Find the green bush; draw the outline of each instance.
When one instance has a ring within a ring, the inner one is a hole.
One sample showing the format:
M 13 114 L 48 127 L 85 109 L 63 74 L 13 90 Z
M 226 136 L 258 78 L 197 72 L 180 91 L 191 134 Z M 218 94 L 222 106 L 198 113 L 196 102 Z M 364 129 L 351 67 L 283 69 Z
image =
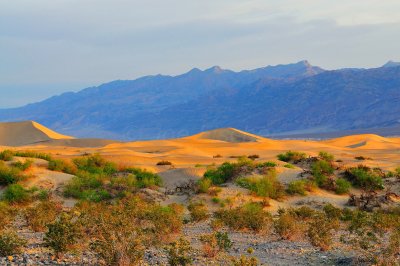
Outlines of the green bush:
M 343 178 L 339 178 L 337 179 L 336 180 L 336 185 L 335 192 L 338 194 L 343 194 L 348 193 L 351 187 L 351 183 L 345 179 Z
M 293 195 L 298 194 L 304 196 L 308 193 L 306 193 L 307 181 L 305 180 L 296 180 L 294 181 L 293 181 L 288 184 L 287 193 Z
M 319 153 L 319 157 L 323 160 L 329 162 L 333 162 L 335 158 L 334 159 L 334 155 L 324 151 L 320 151 Z
M 0 185 L 7 185 L 16 183 L 24 179 L 25 179 L 25 175 L 23 173 L 22 174 L 20 169 L 14 167 L 10 167 L 5 164 L 2 162 L 0 162 Z
M 268 161 L 263 163 L 259 163 L 255 166 L 258 168 L 270 168 L 275 167 L 278 165 L 274 162 Z
M 28 190 L 24 189 L 21 185 L 17 184 L 12 184 L 7 187 L 4 192 L 3 195 L 4 200 L 5 200 L 10 203 L 22 203 L 30 200 L 30 194 Z
M 258 196 L 263 197 L 268 197 L 273 199 L 277 199 L 282 198 L 285 194 L 284 188 L 282 184 L 276 179 L 276 173 L 272 171 L 269 175 L 260 177 L 261 176 L 252 176 L 238 179 L 236 182 L 240 186 L 250 190 Z
M 26 159 L 28 160 L 24 160 L 26 161 L 22 163 L 23 162 L 18 161 L 11 164 L 12 166 L 13 167 L 14 167 L 22 171 L 26 171 L 28 169 L 32 166 L 33 162 L 32 160 Z
M 162 184 L 162 180 L 160 176 L 151 172 L 137 168 L 129 168 L 124 170 L 126 172 L 130 173 L 134 175 L 137 181 L 137 186 L 138 188 L 142 188 L 156 186 L 161 186 Z
M 360 165 L 361 166 L 350 168 L 345 171 L 345 175 L 346 179 L 350 181 L 353 185 L 369 191 L 372 190 L 383 189 L 383 180 L 381 176 L 368 167 Z
M 0 257 L 10 256 L 21 252 L 23 247 L 26 243 L 26 241 L 19 237 L 15 231 L 7 230 L 0 233 Z
M 268 229 L 272 223 L 272 216 L 267 212 L 263 210 L 261 204 L 257 203 L 246 203 L 248 204 L 231 209 L 224 209 L 220 210 L 215 213 L 215 219 L 222 221 L 225 225 L 234 230 L 242 230 L 247 229 L 252 230 L 258 232 L 262 230 Z
M 0 153 L 0 160 L 5 161 L 12 161 L 14 156 L 14 152 L 10 150 L 5 150 L 1 152 Z
M 209 179 L 213 182 L 212 183 L 217 185 L 222 184 L 232 179 L 234 176 L 236 168 L 234 164 L 227 162 L 226 162 L 216 169 L 210 169 L 205 172 L 204 177 Z
M 73 164 L 70 163 L 63 160 L 57 159 L 53 159 L 49 161 L 48 165 L 48 169 L 52 171 L 63 172 L 69 174 L 75 175 L 77 172 L 77 167 Z
M 211 179 L 207 178 L 203 178 L 197 181 L 197 191 L 200 193 L 206 193 L 208 192 L 210 187 L 211 187 L 212 183 Z
M 293 162 L 295 163 L 301 160 L 306 158 L 308 156 L 304 153 L 295 151 L 287 151 L 286 153 L 280 154 L 277 155 L 278 160 L 286 162 Z
M 295 166 L 289 163 L 287 164 L 285 164 L 284 167 L 287 168 L 291 169 L 295 169 Z
M 76 166 L 78 170 L 88 172 L 92 174 L 100 174 L 111 175 L 117 172 L 117 168 L 115 164 L 111 162 L 106 161 L 105 159 L 98 154 L 93 154 L 95 155 L 86 156 L 74 159 L 73 162 Z
M 14 156 L 21 157 L 33 158 L 42 159 L 48 161 L 50 161 L 52 159 L 51 155 L 43 153 L 40 153 L 32 151 L 16 151 L 12 153 L 14 153 Z
M 329 177 L 334 173 L 334 169 L 331 164 L 331 163 L 324 160 L 320 160 L 313 163 L 311 167 L 312 174 L 314 177 L 315 181 L 319 187 L 325 188 L 328 189 L 332 189 L 331 185 L 329 182 Z

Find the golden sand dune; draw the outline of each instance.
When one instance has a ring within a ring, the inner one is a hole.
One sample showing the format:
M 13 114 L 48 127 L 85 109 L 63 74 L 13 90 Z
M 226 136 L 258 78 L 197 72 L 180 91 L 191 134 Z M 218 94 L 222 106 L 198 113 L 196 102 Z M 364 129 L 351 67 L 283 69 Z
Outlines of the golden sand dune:
M 25 121 L 23 122 L 16 122 L 0 123 L 0 145 L 7 146 L 20 146 L 27 145 L 44 142 L 52 140 L 69 139 L 73 139 L 72 137 L 59 134 L 35 122 L 31 121 Z
M 220 128 L 222 129 L 217 129 L 200 133 L 196 135 L 188 137 L 190 139 L 203 139 L 216 140 L 233 143 L 250 142 L 257 142 L 262 140 L 263 138 L 259 136 L 255 135 L 233 128 Z
M 363 134 L 361 135 L 355 135 L 342 137 L 325 141 L 321 141 L 321 142 L 334 146 L 345 148 L 350 148 L 357 149 L 355 148 L 368 149 L 386 149 L 393 148 L 399 146 L 400 142 L 396 139 L 392 138 L 386 138 L 378 135 L 370 134 Z

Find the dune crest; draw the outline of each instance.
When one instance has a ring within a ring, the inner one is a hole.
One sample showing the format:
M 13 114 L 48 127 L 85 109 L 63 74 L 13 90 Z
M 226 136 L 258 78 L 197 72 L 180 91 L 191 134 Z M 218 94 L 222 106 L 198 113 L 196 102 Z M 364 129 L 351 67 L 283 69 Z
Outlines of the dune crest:
M 321 141 L 327 144 L 339 147 L 348 148 L 364 148 L 379 149 L 383 149 L 387 146 L 394 145 L 398 145 L 398 143 L 393 139 L 386 138 L 378 135 L 372 134 L 362 134 L 360 135 L 354 135 L 337 138 L 324 141 Z
M 55 140 L 66 139 L 73 139 L 73 137 L 68 136 L 60 134 L 38 123 L 31 121 L 24 121 L 22 122 L 12 122 L 0 123 L 0 145 L 7 146 L 20 146 L 27 145 Z
M 233 128 L 220 128 L 222 129 L 217 129 L 203 132 L 192 136 L 187 138 L 196 139 L 204 139 L 215 140 L 233 143 L 252 142 L 258 142 L 262 140 L 263 138 L 259 136 L 249 133 Z

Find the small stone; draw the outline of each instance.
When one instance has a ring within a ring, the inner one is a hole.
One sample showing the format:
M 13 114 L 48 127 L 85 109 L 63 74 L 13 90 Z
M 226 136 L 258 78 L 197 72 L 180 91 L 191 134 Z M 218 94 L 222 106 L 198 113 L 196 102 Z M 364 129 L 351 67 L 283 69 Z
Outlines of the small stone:
M 9 256 L 7 257 L 9 261 L 13 261 L 14 260 L 13 256 Z

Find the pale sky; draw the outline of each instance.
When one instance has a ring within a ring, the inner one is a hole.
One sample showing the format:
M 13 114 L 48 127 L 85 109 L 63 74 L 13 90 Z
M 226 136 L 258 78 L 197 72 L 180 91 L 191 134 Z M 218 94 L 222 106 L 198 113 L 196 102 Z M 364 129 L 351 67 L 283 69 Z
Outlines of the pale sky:
M 205 68 L 215 65 L 234 70 L 250 69 L 270 65 L 291 63 L 306 59 L 313 64 L 328 69 L 348 67 L 377 67 L 389 60 L 400 61 L 400 0 L 192 0 L 0 0 L 0 108 L 18 106 L 37 101 L 67 91 L 74 91 L 117 79 L 132 79 L 145 75 L 162 73 L 173 75 L 185 72 L 194 67 Z

